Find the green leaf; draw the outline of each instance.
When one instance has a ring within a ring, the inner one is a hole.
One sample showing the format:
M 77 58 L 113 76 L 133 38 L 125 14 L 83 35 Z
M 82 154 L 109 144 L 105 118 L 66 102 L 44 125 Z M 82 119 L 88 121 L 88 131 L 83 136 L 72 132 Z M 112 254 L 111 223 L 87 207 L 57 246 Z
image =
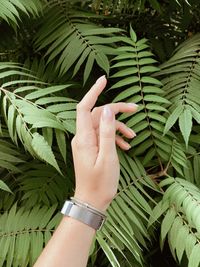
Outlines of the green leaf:
M 186 247 L 185 249 L 188 260 L 189 259 L 194 247 L 196 243 L 196 238 L 193 234 L 189 234 L 187 238 Z
M 170 102 L 166 99 L 160 96 L 156 95 L 145 95 L 144 98 L 145 101 L 151 102 L 166 103 L 166 104 Z
M 86 66 L 84 72 L 84 84 L 85 84 L 91 72 L 95 59 L 95 53 L 92 51 L 89 56 L 87 60 Z
M 52 86 L 44 89 L 40 89 L 27 95 L 26 94 L 26 99 L 30 100 L 37 99 L 44 96 L 48 95 L 52 93 L 58 92 L 67 88 L 71 86 L 70 84 L 66 85 L 62 85 Z
M 176 251 L 179 262 L 180 264 L 184 253 L 186 244 L 188 239 L 189 231 L 188 227 L 184 225 L 179 229 L 177 236 L 176 243 L 175 247 L 176 245 Z
M 200 263 L 200 245 L 198 244 L 196 244 L 192 250 L 191 254 L 189 258 L 189 262 L 188 267 L 198 267 Z
M 10 193 L 12 193 L 12 192 L 8 186 L 1 180 L 0 181 L 0 189 L 6 191 Z
M 196 111 L 193 107 L 190 106 L 190 109 L 193 117 L 196 121 L 199 125 L 200 123 L 200 113 Z
M 190 110 L 191 109 L 186 107 L 182 113 L 180 114 L 179 121 L 179 126 L 184 139 L 186 144 L 187 147 L 188 145 L 189 138 L 192 130 L 192 114 Z
M 135 83 L 139 81 L 139 77 L 130 77 L 123 79 L 118 82 L 111 87 L 110 89 L 118 88 L 131 84 Z
M 109 74 L 109 69 L 110 67 L 108 59 L 105 55 L 104 53 L 100 52 L 99 51 L 96 55 L 96 58 L 95 58 L 98 65 L 105 71 L 108 76 Z
M 54 155 L 51 148 L 46 141 L 43 136 L 42 136 L 38 133 L 34 133 L 33 136 L 32 142 L 32 146 L 35 152 L 40 158 L 48 163 L 54 167 L 57 171 L 61 173 L 60 169 L 57 163 Z
M 97 240 L 99 243 L 104 252 L 109 260 L 110 263 L 112 267 L 120 267 L 120 265 L 118 261 L 113 252 L 109 246 L 101 236 L 100 234 L 97 234 Z
M 60 151 L 65 162 L 66 164 L 66 139 L 65 134 L 64 132 L 57 129 L 55 130 L 57 143 Z
M 184 109 L 185 108 L 181 105 L 179 105 L 179 107 L 178 105 L 170 115 L 167 120 L 164 131 L 164 134 L 166 134 L 176 122 L 180 116 Z
M 130 26 L 130 34 L 131 38 L 135 44 L 137 42 L 137 38 L 136 34 L 133 29 L 131 25 Z
M 172 225 L 174 221 L 176 216 L 176 212 L 174 208 L 170 208 L 165 216 L 161 226 L 161 238 L 163 243 L 165 239 L 167 234 L 172 226 Z

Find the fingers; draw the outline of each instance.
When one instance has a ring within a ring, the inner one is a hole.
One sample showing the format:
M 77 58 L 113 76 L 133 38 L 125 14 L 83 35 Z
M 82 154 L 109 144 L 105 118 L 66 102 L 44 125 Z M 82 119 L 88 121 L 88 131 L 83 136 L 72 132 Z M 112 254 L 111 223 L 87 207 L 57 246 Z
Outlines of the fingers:
M 91 110 L 94 106 L 96 102 L 98 97 L 105 87 L 107 82 L 105 75 L 101 77 L 100 77 L 92 87 L 83 98 L 79 104 L 77 106 L 77 117 L 76 128 L 77 132 L 82 134 L 86 134 L 89 132 L 93 131 L 93 123 L 91 117 Z
M 134 138 L 136 136 L 135 132 L 123 123 L 119 121 L 116 121 L 116 130 L 118 131 L 126 137 L 129 138 Z
M 117 130 L 122 134 L 123 134 L 124 137 L 130 138 L 134 138 L 136 135 L 134 131 L 128 127 L 123 123 L 118 121 L 116 121 L 116 130 Z M 124 138 L 118 135 L 116 135 L 116 143 L 121 149 L 125 150 L 129 150 L 131 147 L 129 143 L 124 140 Z
M 102 111 L 101 120 L 100 118 L 99 137 L 99 151 L 98 158 L 100 159 L 104 158 L 106 161 L 109 157 L 110 159 L 114 157 L 116 157 L 116 150 L 115 137 L 116 127 L 115 122 L 115 118 L 114 114 L 110 108 L 109 105 L 105 105 Z
M 117 103 L 112 103 L 108 104 L 109 106 L 109 107 L 115 115 L 119 113 L 120 112 L 133 112 L 137 111 L 138 107 L 138 105 L 134 103 L 127 103 L 123 102 L 119 102 Z M 101 115 L 102 110 L 104 106 L 99 106 L 101 107 L 97 107 L 92 111 L 96 114 L 94 115 L 97 116 Z
M 119 112 L 124 112 L 129 113 L 136 112 L 139 106 L 133 103 L 129 103 L 117 102 L 119 103 L 114 103 L 108 104 L 109 107 L 116 116 Z M 99 121 L 101 116 L 102 110 L 104 106 L 99 106 L 101 107 L 95 107 L 92 111 L 92 116 L 94 127 L 97 128 L 99 124 Z
M 129 150 L 131 147 L 132 146 L 121 137 L 117 135 L 115 139 L 116 139 L 116 143 L 121 149 L 125 150 Z
M 123 137 L 129 138 L 130 139 L 135 137 L 136 135 L 136 134 L 133 130 L 128 127 L 123 123 L 116 120 L 115 123 L 115 127 L 117 132 L 118 131 L 124 136 L 122 137 L 118 135 L 117 134 L 115 138 L 116 142 L 116 143 L 121 149 L 126 150 L 130 149 L 130 147 L 129 143 L 125 141 Z M 99 129 L 100 128 L 96 129 L 96 133 L 98 137 L 99 140 Z
M 138 107 L 139 106 L 133 103 L 124 103 L 120 102 L 118 103 L 114 103 L 108 104 L 109 107 L 116 116 L 119 112 L 122 112 L 131 113 L 137 111 Z M 99 107 L 95 107 L 92 111 L 92 116 L 93 126 L 95 129 L 99 127 L 99 123 L 102 111 L 104 107 L 105 106 L 101 106 Z
M 116 103 L 113 103 L 109 104 L 110 107 L 112 111 L 113 111 L 115 115 L 119 113 L 120 112 L 127 112 L 131 113 L 137 111 L 138 107 L 138 105 L 134 103 L 129 103 L 120 102 Z

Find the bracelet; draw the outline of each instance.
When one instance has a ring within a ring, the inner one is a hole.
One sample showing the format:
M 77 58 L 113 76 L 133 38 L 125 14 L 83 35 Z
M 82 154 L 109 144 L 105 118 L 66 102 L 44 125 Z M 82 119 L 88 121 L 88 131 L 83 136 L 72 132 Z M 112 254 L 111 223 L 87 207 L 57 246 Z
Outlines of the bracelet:
M 70 197 L 71 201 L 77 204 L 78 205 L 83 206 L 89 209 L 95 213 L 101 215 L 101 216 L 106 217 L 105 213 L 97 209 L 89 204 L 78 199 L 74 197 Z
M 61 211 L 62 214 L 66 215 L 75 219 L 85 224 L 86 224 L 96 230 L 100 230 L 102 227 L 106 219 L 106 215 L 100 211 L 95 208 L 91 206 L 87 203 L 82 202 L 79 200 L 72 198 L 71 197 L 71 201 L 67 200 L 68 201 L 65 201 L 64 205 Z

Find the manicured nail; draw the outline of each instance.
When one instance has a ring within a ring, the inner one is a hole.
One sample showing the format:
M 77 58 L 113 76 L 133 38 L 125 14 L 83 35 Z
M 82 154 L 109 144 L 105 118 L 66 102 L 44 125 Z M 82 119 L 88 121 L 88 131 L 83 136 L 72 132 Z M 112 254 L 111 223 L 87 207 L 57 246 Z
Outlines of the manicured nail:
M 110 122 L 114 119 L 114 115 L 111 109 L 108 105 L 105 105 L 102 112 L 102 119 L 105 121 Z
M 129 128 L 129 130 L 128 128 L 129 132 L 133 135 L 131 136 L 134 137 L 136 136 L 136 134 L 133 130 Z
M 131 147 L 131 145 L 127 143 L 126 144 L 126 148 L 128 151 Z
M 101 83 L 103 79 L 104 80 L 105 79 L 105 75 L 101 76 L 101 77 L 97 79 L 96 83 L 97 85 Z
M 132 108 L 138 108 L 140 106 L 134 103 L 128 103 L 128 106 Z

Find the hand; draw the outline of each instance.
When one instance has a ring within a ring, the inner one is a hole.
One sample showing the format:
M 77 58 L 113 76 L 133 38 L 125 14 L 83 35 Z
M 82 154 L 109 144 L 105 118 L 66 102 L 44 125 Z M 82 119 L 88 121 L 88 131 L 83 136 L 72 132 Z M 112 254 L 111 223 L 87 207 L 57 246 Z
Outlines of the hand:
M 119 160 L 116 149 L 116 143 L 123 149 L 129 149 L 130 147 L 128 143 L 121 137 L 116 135 L 116 130 L 118 130 L 125 136 L 132 139 L 136 134 L 124 124 L 115 120 L 115 115 L 120 112 L 135 112 L 137 109 L 137 105 L 130 103 L 122 103 L 110 104 L 92 109 L 96 102 L 98 97 L 105 87 L 107 82 L 105 76 L 101 76 L 77 106 L 77 125 L 76 134 L 72 141 L 72 149 L 75 169 L 76 185 L 75 193 L 74 197 L 90 204 L 100 210 L 105 211 L 118 191 L 117 190 L 120 172 Z

